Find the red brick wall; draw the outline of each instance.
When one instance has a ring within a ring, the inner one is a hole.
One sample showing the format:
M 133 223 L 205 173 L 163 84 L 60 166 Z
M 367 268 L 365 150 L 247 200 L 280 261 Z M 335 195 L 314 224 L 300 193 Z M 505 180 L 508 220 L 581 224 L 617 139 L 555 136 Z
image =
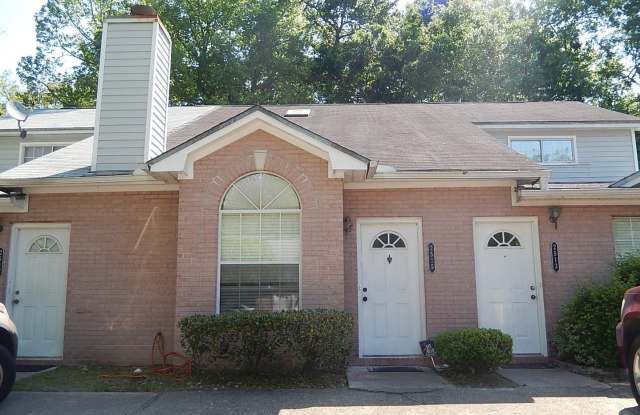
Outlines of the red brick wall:
M 571 295 L 578 282 L 606 277 L 614 258 L 614 252 L 611 217 L 615 215 L 640 215 L 640 206 L 634 207 L 603 206 L 599 207 L 563 207 L 557 231 L 548 220 L 548 209 L 544 207 L 512 207 L 509 188 L 492 188 L 460 189 L 435 188 L 429 189 L 361 190 L 344 190 L 344 215 L 351 217 L 354 224 L 353 230 L 345 235 L 345 308 L 357 315 L 356 220 L 361 217 L 382 217 L 401 216 L 422 218 L 423 230 L 427 333 L 429 337 L 443 330 L 464 327 L 477 326 L 477 314 L 473 243 L 473 217 L 498 216 L 538 216 L 547 331 L 551 332 L 561 306 Z M 437 264 L 436 272 L 429 273 L 425 248 L 430 241 L 435 243 Z M 559 243 L 560 271 L 556 273 L 552 268 L 550 247 L 553 241 Z
M 64 360 L 68 363 L 84 361 L 109 362 L 123 364 L 149 364 L 151 345 L 156 332 L 162 331 L 170 348 L 174 333 L 177 217 L 178 196 L 176 192 L 166 193 L 101 193 L 30 195 L 29 212 L 24 214 L 0 214 L 0 223 L 5 228 L 0 234 L 0 245 L 8 254 L 12 223 L 49 222 L 70 223 L 70 238 L 64 348 Z M 4 299 L 8 264 L 6 260 L 0 279 Z
M 328 169 L 327 162 L 263 132 L 258 131 L 196 162 L 193 179 L 181 181 L 179 190 L 178 253 L 176 303 L 176 319 L 195 313 L 213 313 L 216 308 L 219 206 L 224 192 L 240 176 L 256 170 L 254 150 L 268 150 L 264 170 L 278 174 L 291 182 L 301 198 L 302 216 L 302 307 L 307 308 L 343 308 L 344 300 L 343 278 L 342 179 L 327 179 Z

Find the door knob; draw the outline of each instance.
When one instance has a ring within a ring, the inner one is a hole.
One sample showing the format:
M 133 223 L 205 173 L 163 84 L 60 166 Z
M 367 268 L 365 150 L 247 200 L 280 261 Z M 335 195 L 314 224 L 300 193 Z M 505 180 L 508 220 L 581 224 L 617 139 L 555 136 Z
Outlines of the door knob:
M 368 299 L 365 295 L 362 299 L 363 302 L 366 302 Z
M 532 294 L 531 297 L 532 300 L 535 300 L 537 298 L 536 295 Z
M 13 299 L 12 303 L 15 304 L 19 304 L 20 300 L 18 299 Z

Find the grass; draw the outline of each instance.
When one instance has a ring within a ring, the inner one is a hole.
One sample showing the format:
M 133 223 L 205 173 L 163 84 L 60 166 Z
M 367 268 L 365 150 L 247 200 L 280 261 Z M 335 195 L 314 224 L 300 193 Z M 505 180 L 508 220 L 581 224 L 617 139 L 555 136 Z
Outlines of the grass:
M 484 374 L 479 374 L 475 375 L 447 370 L 441 373 L 442 376 L 451 383 L 457 386 L 484 388 L 514 388 L 519 386 L 495 372 Z
M 259 375 L 234 372 L 214 373 L 196 373 L 190 378 L 170 375 L 157 374 L 149 367 L 143 368 L 143 377 L 131 377 L 134 368 L 130 367 L 95 366 L 62 366 L 50 371 L 34 375 L 16 382 L 14 390 L 19 391 L 63 392 L 152 392 L 175 391 L 217 390 L 226 389 L 279 389 L 302 388 L 334 388 L 346 385 L 346 379 L 344 374 L 317 372 L 306 374 L 263 374 Z

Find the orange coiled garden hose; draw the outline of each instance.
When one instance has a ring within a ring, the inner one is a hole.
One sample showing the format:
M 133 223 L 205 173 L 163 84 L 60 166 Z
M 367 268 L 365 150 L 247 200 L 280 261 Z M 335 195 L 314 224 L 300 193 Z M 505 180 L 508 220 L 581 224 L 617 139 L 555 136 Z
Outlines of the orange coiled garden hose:
M 174 352 L 165 353 L 165 344 L 162 332 L 158 332 L 155 336 L 153 342 L 151 354 L 151 364 L 155 373 L 164 374 L 170 374 L 187 376 L 191 376 L 192 372 L 192 359 L 180 353 Z M 159 356 L 161 360 L 156 360 L 157 356 Z

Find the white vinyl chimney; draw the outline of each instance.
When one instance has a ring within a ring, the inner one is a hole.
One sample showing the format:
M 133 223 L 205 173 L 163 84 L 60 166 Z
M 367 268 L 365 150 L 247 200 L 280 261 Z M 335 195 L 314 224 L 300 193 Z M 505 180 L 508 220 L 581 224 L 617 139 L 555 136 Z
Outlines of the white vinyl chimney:
M 129 16 L 107 18 L 103 25 L 96 109 L 92 171 L 131 171 L 143 166 L 145 162 L 166 150 L 166 136 L 171 52 L 171 40 L 154 9 L 148 6 L 133 6 Z

